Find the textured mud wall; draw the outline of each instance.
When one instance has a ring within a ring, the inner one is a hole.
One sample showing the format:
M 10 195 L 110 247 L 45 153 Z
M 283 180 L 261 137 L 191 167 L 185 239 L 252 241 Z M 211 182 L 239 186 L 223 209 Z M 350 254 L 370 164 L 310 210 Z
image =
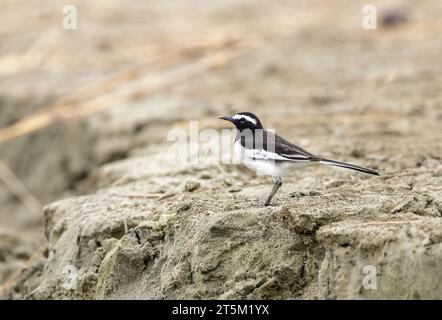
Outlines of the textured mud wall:
M 65 200 L 51 204 L 45 210 L 46 235 L 49 241 L 48 258 L 40 271 L 24 279 L 15 296 L 37 299 L 69 298 L 112 299 L 232 298 L 237 299 L 327 299 L 408 298 L 436 299 L 442 296 L 440 270 L 442 204 L 439 197 L 418 191 L 404 201 L 403 193 L 361 192 L 359 188 L 385 189 L 387 179 L 353 175 L 354 186 L 336 187 L 336 182 L 321 188 L 309 188 L 290 183 L 284 188 L 302 190 L 279 196 L 275 207 L 262 207 L 262 201 L 269 187 L 261 177 L 253 187 L 244 179 L 244 172 L 225 170 L 218 166 L 187 166 L 185 170 L 174 167 L 166 162 L 155 165 L 157 174 L 151 174 L 153 156 L 144 156 L 106 166 L 97 175 L 101 183 L 116 175 L 128 176 L 136 167 L 139 180 L 104 189 L 94 195 Z M 366 266 L 374 266 L 376 287 L 363 287 Z M 169 195 L 163 199 L 150 199 L 149 194 Z M 427 176 L 426 183 L 437 181 L 440 177 Z M 315 177 L 319 172 L 313 169 L 312 173 Z

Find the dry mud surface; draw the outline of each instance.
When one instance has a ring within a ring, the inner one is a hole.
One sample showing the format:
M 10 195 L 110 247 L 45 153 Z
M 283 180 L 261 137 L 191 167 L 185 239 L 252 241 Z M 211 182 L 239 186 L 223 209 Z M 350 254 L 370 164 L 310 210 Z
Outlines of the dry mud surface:
M 183 29 L 189 19 L 199 25 L 211 25 L 218 33 L 261 36 L 258 46 L 217 70 L 205 73 L 143 100 L 114 107 L 79 122 L 54 125 L 35 134 L 14 140 L 0 146 L 2 158 L 46 206 L 43 214 L 27 212 L 5 187 L 1 185 L 0 280 L 6 281 L 15 270 L 22 270 L 1 296 L 10 299 L 202 299 L 442 299 L 442 291 L 442 43 L 441 4 L 436 1 L 403 1 L 410 18 L 403 24 L 368 32 L 360 28 L 361 4 L 356 1 L 339 1 L 337 6 L 325 6 L 325 1 L 318 1 L 311 7 L 282 2 L 268 8 L 263 1 L 219 2 L 213 7 L 186 1 L 200 10 L 185 10 L 187 16 L 182 16 L 182 6 L 142 8 L 135 6 L 125 10 L 163 12 L 178 19 L 176 28 Z M 222 129 L 226 124 L 217 119 L 217 114 L 228 114 L 235 111 L 250 111 L 260 116 L 266 127 L 277 128 L 277 133 L 316 154 L 373 168 L 382 174 L 378 178 L 336 168 L 317 166 L 298 168 L 287 176 L 271 207 L 262 207 L 263 202 L 271 187 L 271 178 L 257 176 L 238 165 L 172 163 L 163 158 L 170 146 L 165 140 L 171 128 L 188 129 L 188 120 L 198 120 L 200 128 Z M 2 120 L 10 117 L 2 126 L 23 116 L 10 111 L 15 102 L 33 110 L 56 98 L 39 87 L 39 72 L 28 83 L 36 83 L 35 97 L 15 100 L 13 89 L 2 88 Z M 104 71 L 124 62 L 100 52 L 96 59 Z M 367 266 L 376 269 L 376 289 L 364 287 Z M 168 32 L 157 15 L 152 14 L 152 30 L 140 30 L 142 36 L 160 30 Z M 121 20 L 121 26 L 131 30 L 133 17 L 129 14 L 111 18 Z M 77 60 L 65 60 L 66 68 L 78 69 Z M 46 63 L 56 65 L 58 56 L 54 53 Z M 97 20 L 106 25 L 110 17 L 98 15 Z M 81 81 L 85 75 L 74 74 L 70 82 Z M 108 43 L 117 42 L 118 35 L 109 35 Z M 61 86 L 53 96 L 66 94 Z M 388 7 L 386 3 L 379 1 L 379 8 Z M 48 77 L 57 82 L 58 74 Z

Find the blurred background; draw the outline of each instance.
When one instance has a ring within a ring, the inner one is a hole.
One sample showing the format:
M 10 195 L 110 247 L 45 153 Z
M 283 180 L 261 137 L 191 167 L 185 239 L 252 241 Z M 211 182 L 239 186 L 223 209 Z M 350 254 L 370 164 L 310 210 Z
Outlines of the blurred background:
M 429 159 L 441 159 L 442 93 L 442 1 L 404 1 L 307 0 L 303 1 L 226 0 L 138 1 L 50 1 L 2 0 L 0 7 L 0 285 L 9 286 L 21 271 L 45 250 L 42 207 L 64 197 L 93 193 L 99 186 L 93 172 L 102 165 L 127 158 L 149 146 L 163 147 L 170 127 L 185 126 L 186 120 L 200 120 L 200 129 L 206 127 L 223 128 L 216 115 L 250 110 L 260 116 L 268 127 L 278 128 L 278 132 L 312 151 L 344 160 L 358 158 L 388 172 L 398 172 L 417 167 Z M 372 4 L 377 9 L 377 29 L 368 31 L 363 28 L 363 6 Z M 63 5 L 75 5 L 77 17 L 77 29 L 63 29 Z

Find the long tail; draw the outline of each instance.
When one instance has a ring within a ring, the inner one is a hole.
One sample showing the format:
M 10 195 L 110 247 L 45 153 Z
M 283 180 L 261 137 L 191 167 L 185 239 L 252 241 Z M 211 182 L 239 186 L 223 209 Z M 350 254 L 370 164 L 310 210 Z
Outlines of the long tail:
M 350 169 L 361 172 L 369 174 L 378 175 L 379 177 L 379 173 L 373 170 L 359 166 L 354 165 L 347 163 L 337 161 L 329 159 L 321 158 L 319 159 L 319 163 L 321 163 L 339 167 Z

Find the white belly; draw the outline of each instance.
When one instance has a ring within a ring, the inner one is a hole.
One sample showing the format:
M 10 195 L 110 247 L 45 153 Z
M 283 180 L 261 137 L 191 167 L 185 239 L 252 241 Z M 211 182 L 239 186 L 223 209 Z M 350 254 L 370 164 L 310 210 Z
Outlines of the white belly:
M 271 159 L 267 160 L 261 160 L 263 159 L 256 160 L 253 158 L 253 154 L 250 151 L 243 148 L 242 147 L 239 140 L 234 144 L 235 159 L 235 163 L 241 163 L 250 169 L 254 171 L 257 175 L 261 175 L 280 176 L 280 171 L 278 166 L 275 161 Z

